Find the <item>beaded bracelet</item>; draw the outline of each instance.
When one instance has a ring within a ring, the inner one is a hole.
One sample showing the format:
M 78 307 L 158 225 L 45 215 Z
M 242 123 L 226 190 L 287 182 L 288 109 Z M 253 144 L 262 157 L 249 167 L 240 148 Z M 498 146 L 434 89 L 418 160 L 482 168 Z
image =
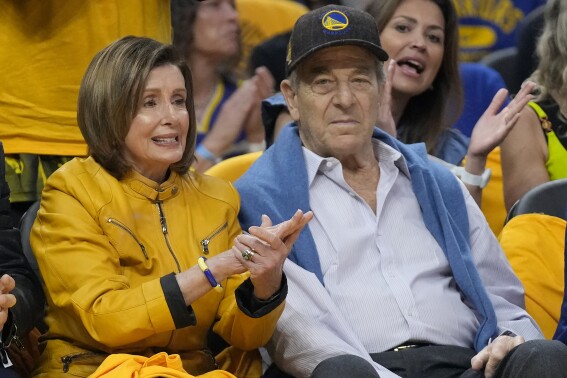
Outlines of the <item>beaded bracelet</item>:
M 213 289 L 217 291 L 222 291 L 222 286 L 216 280 L 205 262 L 208 259 L 205 257 L 199 257 L 198 260 L 198 264 L 200 268 L 209 282 Z

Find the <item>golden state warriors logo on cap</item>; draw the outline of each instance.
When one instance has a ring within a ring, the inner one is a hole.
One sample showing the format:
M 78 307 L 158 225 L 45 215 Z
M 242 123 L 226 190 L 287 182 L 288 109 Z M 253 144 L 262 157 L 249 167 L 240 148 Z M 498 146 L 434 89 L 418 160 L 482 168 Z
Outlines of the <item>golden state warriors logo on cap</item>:
M 323 16 L 322 20 L 322 24 L 325 29 L 332 31 L 337 31 L 345 29 L 349 25 L 349 21 L 348 17 L 342 12 L 335 10 L 333 10 L 328 12 Z

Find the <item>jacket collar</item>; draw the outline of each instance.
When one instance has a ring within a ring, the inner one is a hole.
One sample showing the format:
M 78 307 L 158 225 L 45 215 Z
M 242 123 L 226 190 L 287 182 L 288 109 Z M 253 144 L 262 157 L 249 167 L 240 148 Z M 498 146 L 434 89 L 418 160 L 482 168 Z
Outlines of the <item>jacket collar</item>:
M 128 187 L 136 193 L 154 202 L 166 200 L 176 195 L 179 190 L 179 186 L 178 179 L 179 175 L 175 172 L 171 171 L 168 179 L 161 184 L 145 177 L 139 173 L 131 170 L 122 181 Z

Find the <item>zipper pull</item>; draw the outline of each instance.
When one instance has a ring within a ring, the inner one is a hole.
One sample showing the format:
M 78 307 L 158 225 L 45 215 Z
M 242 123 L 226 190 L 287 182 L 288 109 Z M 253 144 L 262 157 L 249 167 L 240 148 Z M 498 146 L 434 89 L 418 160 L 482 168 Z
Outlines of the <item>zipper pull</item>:
M 209 252 L 208 244 L 210 243 L 210 239 L 204 239 L 201 241 L 202 249 L 203 247 L 203 252 L 204 254 L 208 254 Z
M 69 365 L 71 364 L 72 360 L 73 359 L 69 356 L 62 356 L 61 359 L 63 363 L 63 372 L 66 373 L 69 371 Z
M 162 228 L 162 232 L 163 234 L 167 234 L 168 233 L 167 228 L 165 217 L 164 218 L 161 214 L 160 217 L 160 221 Z
M 160 220 L 160 221 L 162 228 L 162 232 L 165 236 L 168 233 L 166 219 L 161 205 L 161 201 L 158 201 L 157 203 Z

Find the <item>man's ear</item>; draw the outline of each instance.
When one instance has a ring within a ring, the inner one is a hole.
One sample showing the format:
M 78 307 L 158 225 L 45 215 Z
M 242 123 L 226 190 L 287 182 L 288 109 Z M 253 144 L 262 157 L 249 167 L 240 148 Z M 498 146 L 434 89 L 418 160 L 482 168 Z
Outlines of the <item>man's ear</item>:
M 297 101 L 296 94 L 291 84 L 290 80 L 286 79 L 281 82 L 280 86 L 280 90 L 284 97 L 287 104 L 289 113 L 294 121 L 299 121 L 299 110 L 297 105 Z

